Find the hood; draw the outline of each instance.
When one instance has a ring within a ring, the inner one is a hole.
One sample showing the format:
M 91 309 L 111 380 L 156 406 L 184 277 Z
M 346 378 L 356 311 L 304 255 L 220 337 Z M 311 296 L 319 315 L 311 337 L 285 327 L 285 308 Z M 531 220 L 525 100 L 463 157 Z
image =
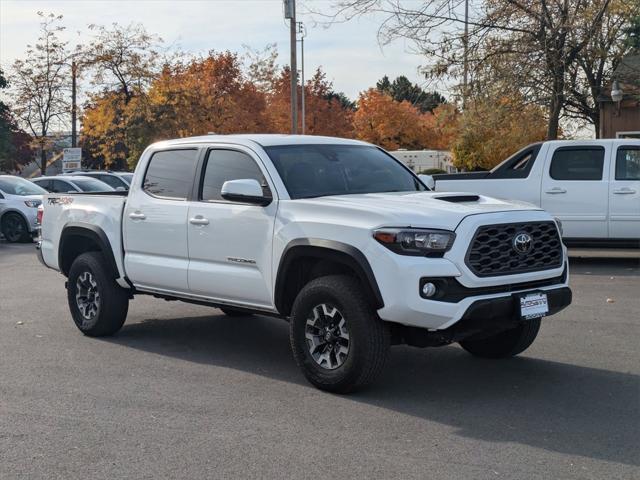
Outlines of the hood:
M 470 215 L 525 210 L 540 210 L 540 208 L 526 202 L 502 200 L 481 195 L 453 192 L 396 192 L 392 193 L 379 193 L 331 196 L 297 200 L 295 202 L 303 202 L 337 210 L 345 209 L 351 211 L 360 211 L 364 215 L 383 217 L 383 221 L 390 226 L 398 226 L 440 228 L 454 230 L 462 219 Z

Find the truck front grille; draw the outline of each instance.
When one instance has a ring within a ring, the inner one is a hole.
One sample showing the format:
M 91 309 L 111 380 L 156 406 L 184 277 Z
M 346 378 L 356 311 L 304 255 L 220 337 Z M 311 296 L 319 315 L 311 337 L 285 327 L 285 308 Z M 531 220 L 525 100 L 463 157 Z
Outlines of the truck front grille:
M 472 272 L 479 277 L 485 277 L 507 275 L 558 268 L 562 266 L 562 243 L 555 223 L 551 221 L 540 222 L 490 225 L 479 227 L 474 236 L 466 256 L 465 262 Z M 530 239 L 529 249 L 522 248 L 528 238 Z

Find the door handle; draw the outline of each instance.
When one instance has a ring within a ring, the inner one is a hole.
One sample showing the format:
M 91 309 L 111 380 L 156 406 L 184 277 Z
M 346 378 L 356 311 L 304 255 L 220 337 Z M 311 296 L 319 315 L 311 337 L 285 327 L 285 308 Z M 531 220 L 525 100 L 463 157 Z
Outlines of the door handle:
M 629 188 L 625 188 L 627 187 L 613 190 L 613 193 L 616 194 L 635 194 L 636 192 L 636 190 Z
M 555 187 L 549 190 L 548 191 L 547 189 L 545 193 L 550 194 L 563 194 L 567 192 L 566 189 L 561 188 L 557 187 Z
M 201 216 L 197 216 L 192 218 L 191 219 L 190 217 L 189 222 L 194 225 L 201 226 L 207 225 L 209 224 L 209 220 Z
M 140 212 L 133 212 L 129 214 L 129 218 L 133 220 L 145 220 L 147 216 Z

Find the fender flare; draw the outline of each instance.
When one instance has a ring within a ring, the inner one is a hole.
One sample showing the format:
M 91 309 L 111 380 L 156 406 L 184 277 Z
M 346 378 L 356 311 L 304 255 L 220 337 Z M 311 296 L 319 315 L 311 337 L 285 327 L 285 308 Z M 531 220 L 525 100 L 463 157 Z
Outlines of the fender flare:
M 115 260 L 114 253 L 106 233 L 101 228 L 94 225 L 76 222 L 70 222 L 63 227 L 58 248 L 58 264 L 63 274 L 68 275 L 68 270 L 63 267 L 64 263 L 63 259 L 63 255 L 65 243 L 70 237 L 81 237 L 86 238 L 96 243 L 116 278 L 121 276 Z
M 356 247 L 337 241 L 313 238 L 300 238 L 291 241 L 287 244 L 281 256 L 277 272 L 274 293 L 274 298 L 276 309 L 282 313 L 284 306 L 286 279 L 288 269 L 297 258 L 310 256 L 329 260 L 346 265 L 355 271 L 359 279 L 365 287 L 370 289 L 376 310 L 384 307 L 384 302 L 373 271 L 365 255 Z

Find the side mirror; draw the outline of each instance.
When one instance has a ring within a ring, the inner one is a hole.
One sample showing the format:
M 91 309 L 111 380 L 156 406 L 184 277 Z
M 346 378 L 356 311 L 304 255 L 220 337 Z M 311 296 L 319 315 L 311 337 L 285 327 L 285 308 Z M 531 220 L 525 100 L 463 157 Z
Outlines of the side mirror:
M 420 174 L 422 175 L 418 175 L 418 176 L 423 183 L 431 190 L 435 190 L 435 182 L 434 178 L 430 175 L 426 175 Z
M 126 191 L 126 189 L 124 187 L 120 186 L 119 186 L 114 190 L 119 191 Z
M 262 188 L 257 180 L 253 179 L 238 179 L 224 182 L 221 191 L 221 196 L 225 199 L 230 201 L 247 203 L 265 206 L 272 202 L 272 198 L 263 196 Z

